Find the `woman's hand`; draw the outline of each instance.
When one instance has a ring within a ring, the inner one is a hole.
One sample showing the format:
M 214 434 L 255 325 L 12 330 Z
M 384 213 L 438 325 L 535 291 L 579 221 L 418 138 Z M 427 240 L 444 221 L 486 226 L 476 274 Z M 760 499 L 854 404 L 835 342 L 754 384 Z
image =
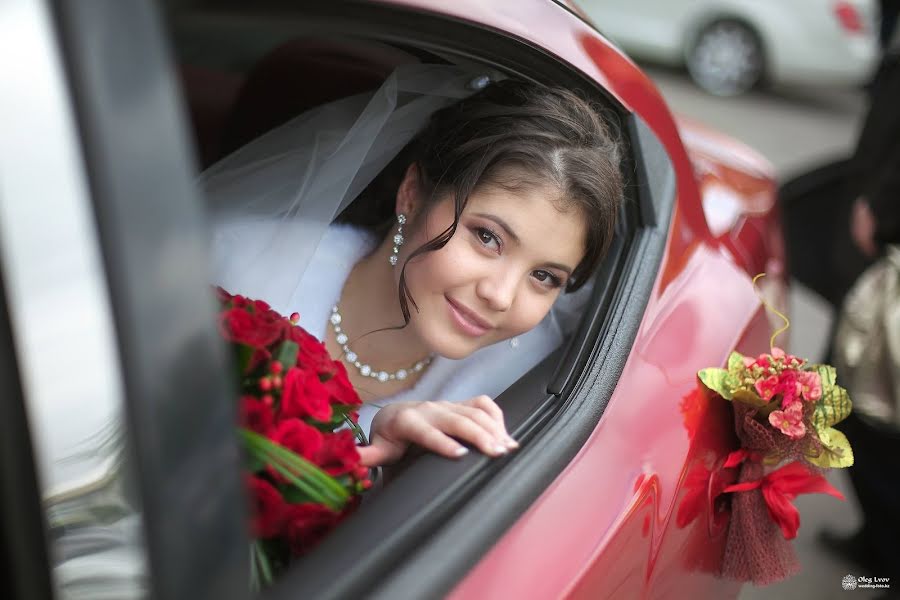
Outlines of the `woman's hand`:
M 456 458 L 466 454 L 469 450 L 454 438 L 470 443 L 488 456 L 500 456 L 518 447 L 518 443 L 511 438 L 505 428 L 502 411 L 488 396 L 483 395 L 458 403 L 440 401 L 406 402 L 391 404 L 381 409 L 376 415 L 372 423 L 370 445 L 358 448 L 363 466 L 373 466 L 391 463 L 401 458 L 410 444 L 416 444 L 445 457 Z
M 878 248 L 875 242 L 875 237 L 876 223 L 874 215 L 868 203 L 865 198 L 861 197 L 856 200 L 853 208 L 851 226 L 851 234 L 854 241 L 857 246 L 863 254 L 870 258 L 874 258 L 878 253 Z

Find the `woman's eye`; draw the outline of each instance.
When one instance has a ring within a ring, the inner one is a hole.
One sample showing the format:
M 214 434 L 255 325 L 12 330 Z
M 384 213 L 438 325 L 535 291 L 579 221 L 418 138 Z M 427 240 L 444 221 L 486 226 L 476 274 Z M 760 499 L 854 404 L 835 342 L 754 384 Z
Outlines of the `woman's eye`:
M 481 244 L 498 252 L 501 246 L 500 238 L 492 231 L 486 228 L 480 227 L 476 227 L 475 232 L 476 236 L 481 243 Z
M 548 285 L 549 287 L 556 288 L 561 286 L 562 282 L 560 278 L 547 271 L 542 270 L 538 270 L 533 272 L 533 277 L 540 282 Z

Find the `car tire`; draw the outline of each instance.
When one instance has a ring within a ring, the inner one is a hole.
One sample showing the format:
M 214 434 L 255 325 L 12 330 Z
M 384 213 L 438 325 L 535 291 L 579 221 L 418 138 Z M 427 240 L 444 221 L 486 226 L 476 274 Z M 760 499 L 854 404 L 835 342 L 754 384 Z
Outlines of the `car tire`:
M 730 19 L 721 19 L 708 24 L 701 28 L 688 46 L 685 55 L 687 70 L 695 83 L 709 93 L 719 96 L 735 96 L 750 90 L 762 80 L 764 69 L 764 50 L 758 34 L 747 25 L 739 21 Z

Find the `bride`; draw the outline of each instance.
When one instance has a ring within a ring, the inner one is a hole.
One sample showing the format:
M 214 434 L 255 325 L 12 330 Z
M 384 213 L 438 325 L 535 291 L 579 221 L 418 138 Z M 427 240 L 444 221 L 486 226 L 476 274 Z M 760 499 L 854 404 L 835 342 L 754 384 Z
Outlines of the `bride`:
M 342 361 L 363 402 L 359 420 L 371 442 L 358 450 L 365 465 L 393 463 L 412 443 L 450 458 L 467 454 L 466 443 L 493 457 L 518 447 L 507 432 L 501 410 L 491 398 L 560 344 L 562 311 L 552 310 L 560 294 L 575 292 L 587 282 L 609 247 L 623 193 L 618 142 L 597 109 L 573 92 L 514 80 L 490 81 L 455 68 L 421 65 L 400 68 L 375 94 L 345 99 L 313 110 L 266 135 L 211 168 L 203 177 L 217 217 L 215 244 L 215 281 L 230 291 L 266 300 L 283 314 L 300 312 L 302 326 L 324 341 L 332 357 Z

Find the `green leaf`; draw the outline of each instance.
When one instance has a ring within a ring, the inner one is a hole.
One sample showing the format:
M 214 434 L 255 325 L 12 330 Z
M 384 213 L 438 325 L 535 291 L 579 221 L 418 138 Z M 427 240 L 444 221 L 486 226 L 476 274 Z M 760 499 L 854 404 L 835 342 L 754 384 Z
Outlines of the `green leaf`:
M 255 473 L 263 470 L 266 466 L 264 462 L 257 456 L 249 453 L 245 453 L 246 467 L 249 473 Z
M 852 403 L 846 390 L 834 384 L 834 368 L 817 364 L 817 370 L 822 378 L 823 383 L 822 390 L 822 396 L 816 403 L 811 419 L 813 426 L 820 432 L 845 419 L 850 413 L 852 409 Z M 826 386 L 826 377 L 830 377 L 829 382 Z
M 734 378 L 727 370 L 719 368 L 707 368 L 699 371 L 698 376 L 702 383 L 709 389 L 716 392 L 726 399 L 731 401 L 734 384 Z
M 807 460 L 814 465 L 824 468 L 843 468 L 852 466 L 854 462 L 852 449 L 846 437 L 843 433 L 836 429 L 828 427 L 822 430 L 817 431 L 819 438 L 823 446 L 823 452 L 818 456 L 807 457 Z
M 261 580 L 264 585 L 270 585 L 273 581 L 273 576 L 270 561 L 264 550 L 262 548 L 259 542 L 253 542 L 254 558 L 254 562 Z
M 295 342 L 288 340 L 284 340 L 275 352 L 274 357 L 276 361 L 282 364 L 285 372 L 296 365 L 299 351 L 299 346 Z
M 259 592 L 261 588 L 260 577 L 257 560 L 256 558 L 255 543 L 251 542 L 249 546 L 250 552 L 250 564 L 251 568 L 250 573 L 250 590 L 253 592 Z
M 759 396 L 753 391 L 745 389 L 738 389 L 733 394 L 733 401 L 740 402 L 758 408 L 767 408 L 766 415 L 777 406 L 777 402 L 768 402 Z
M 254 348 L 244 344 L 235 344 L 235 358 L 238 368 L 238 372 L 242 374 L 246 372 L 254 353 Z
M 295 486 L 285 486 L 280 490 L 286 502 L 293 504 L 297 504 L 309 502 L 314 502 L 314 499 L 310 498 L 309 496 Z
M 739 377 L 745 369 L 744 362 L 744 356 L 737 352 L 732 352 L 729 357 L 727 364 L 727 369 L 730 374 Z
M 312 463 L 265 437 L 246 429 L 239 430 L 248 453 L 274 469 L 292 484 L 317 502 L 324 504 L 334 510 L 342 510 L 351 494 L 332 477 Z
M 823 391 L 824 388 L 832 386 L 836 384 L 836 369 L 830 365 L 822 364 L 816 364 L 814 365 L 810 365 L 810 370 L 814 370 L 819 374 L 822 381 Z

